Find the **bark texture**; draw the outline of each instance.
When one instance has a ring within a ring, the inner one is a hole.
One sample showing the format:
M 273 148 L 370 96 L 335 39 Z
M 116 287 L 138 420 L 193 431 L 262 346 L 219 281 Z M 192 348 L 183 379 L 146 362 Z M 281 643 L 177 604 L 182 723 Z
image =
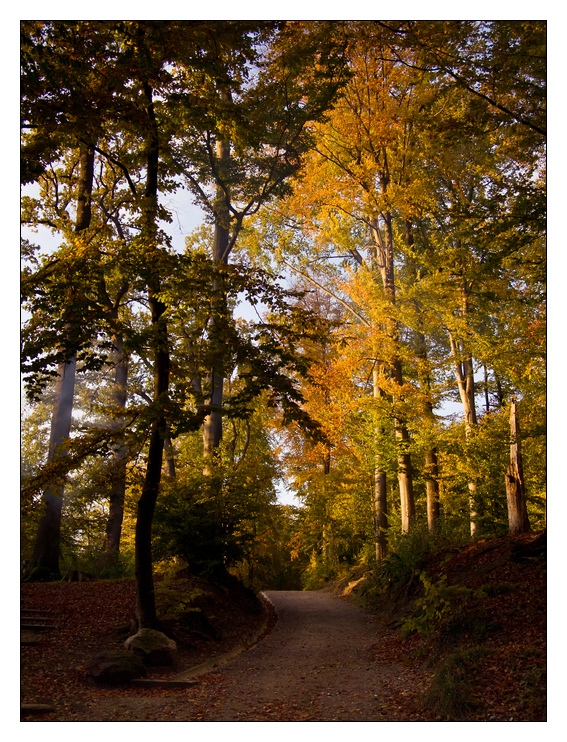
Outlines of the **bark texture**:
M 477 419 L 475 401 L 474 367 L 472 357 L 455 338 L 453 334 L 449 331 L 449 337 L 459 393 L 464 412 L 465 426 L 465 436 L 467 443 L 473 438 L 478 424 Z M 479 519 L 481 515 L 477 494 L 477 482 L 472 475 L 468 481 L 469 499 L 470 527 L 470 536 L 477 537 L 480 532 L 480 524 Z M 473 464 L 468 460 L 469 470 L 473 470 Z M 466 299 L 463 311 L 467 312 Z
M 517 406 L 516 401 L 512 400 L 510 406 L 510 427 L 511 431 L 510 462 L 506 475 L 506 486 L 509 527 L 510 533 L 514 535 L 531 531 L 526 504 L 525 491 L 520 443 L 520 431 L 517 413 Z
M 376 561 L 379 563 L 385 558 L 388 552 L 388 527 L 387 504 L 387 485 L 386 474 L 381 463 L 380 457 L 376 453 L 375 462 L 373 488 L 373 494 L 375 538 L 375 545 Z M 376 361 L 373 370 L 373 394 L 375 399 L 379 398 L 382 393 L 379 380 L 380 370 Z M 378 421 L 375 421 L 375 439 L 379 438 Z
M 167 422 L 166 413 L 169 384 L 169 353 L 167 324 L 163 317 L 166 307 L 158 298 L 161 286 L 159 268 L 161 255 L 157 242 L 157 208 L 159 145 L 157 124 L 154 111 L 152 87 L 146 82 L 144 89 L 147 107 L 148 126 L 147 155 L 147 172 L 142 214 L 143 221 L 142 235 L 144 239 L 148 266 L 148 299 L 151 315 L 154 382 L 153 415 L 150 431 L 147 461 L 144 482 L 137 506 L 135 538 L 136 617 L 139 628 L 156 628 L 157 622 L 153 575 L 152 548 L 152 525 L 160 484 L 163 459 L 164 441 L 167 435 Z
M 126 488 L 126 472 L 128 453 L 126 445 L 122 443 L 115 447 L 110 468 L 111 484 L 109 496 L 109 513 L 106 526 L 105 549 L 103 559 L 106 566 L 111 566 L 117 563 L 119 555 L 123 519 Z M 127 402 L 128 357 L 122 353 L 122 340 L 117 336 L 113 340 L 113 344 L 115 360 L 115 374 L 113 384 L 113 404 L 115 417 L 112 422 L 112 429 L 116 431 L 123 427 L 124 421 L 123 415 Z
M 410 438 L 406 423 L 402 415 L 396 414 L 394 422 L 398 453 L 398 481 L 400 493 L 402 524 L 402 533 L 408 533 L 415 518 L 415 510 L 411 458 L 408 448 Z M 375 248 L 374 262 L 381 276 L 385 296 L 392 308 L 396 306 L 394 254 L 394 244 L 391 212 L 386 211 L 381 214 L 383 225 L 383 234 L 377 216 L 371 220 L 371 230 Z M 391 377 L 397 388 L 401 389 L 403 382 L 402 364 L 397 352 L 399 340 L 397 322 L 391 317 L 385 320 L 387 334 L 390 340 L 393 351 L 389 361 Z M 387 164 L 379 179 L 382 194 L 387 195 L 389 182 Z M 400 401 L 401 393 L 394 392 L 394 406 Z M 385 150 L 383 154 L 384 163 L 388 163 Z
M 423 404 L 423 423 L 431 443 L 425 454 L 425 465 L 424 472 L 426 487 L 426 500 L 428 531 L 432 535 L 436 532 L 440 515 L 439 486 L 439 473 L 437 449 L 433 442 L 435 432 L 435 418 L 432 401 L 431 374 L 428 353 L 426 335 L 422 330 L 421 307 L 418 301 L 414 300 L 413 304 L 419 318 L 418 327 L 415 334 L 416 352 L 419 361 L 418 374 L 419 383 Z M 415 284 L 418 280 L 418 272 L 416 263 L 411 255 L 415 244 L 412 225 L 409 219 L 404 219 L 404 238 L 409 254 L 407 258 L 407 267 Z
M 222 440 L 222 418 L 223 390 L 225 373 L 224 366 L 224 352 L 222 333 L 222 323 L 226 310 L 226 298 L 219 278 L 214 279 L 212 304 L 210 318 L 209 339 L 212 361 L 204 389 L 205 403 L 209 410 L 204 420 L 203 435 L 204 474 L 208 476 L 212 474 L 215 453 Z M 227 196 L 219 184 L 217 191 L 214 238 L 213 245 L 213 260 L 216 266 L 227 265 L 229 246 L 229 215 L 226 203 Z M 230 152 L 228 144 L 219 139 L 216 148 L 216 159 L 221 173 L 229 160 Z
M 437 450 L 433 447 L 425 455 L 426 496 L 428 530 L 430 534 L 434 534 L 438 530 L 440 514 L 439 481 Z

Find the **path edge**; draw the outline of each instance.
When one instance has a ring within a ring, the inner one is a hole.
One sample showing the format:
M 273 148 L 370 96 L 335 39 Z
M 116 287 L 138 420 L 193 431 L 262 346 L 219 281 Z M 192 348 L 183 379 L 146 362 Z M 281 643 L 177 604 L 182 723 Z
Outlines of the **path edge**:
M 270 619 L 270 612 L 278 616 L 274 605 L 263 591 L 259 595 L 264 602 L 266 610 L 265 618 L 260 627 L 248 638 L 227 652 L 204 662 L 180 673 L 170 678 L 171 682 L 187 681 L 199 675 L 205 674 L 226 663 L 258 643 L 266 633 Z

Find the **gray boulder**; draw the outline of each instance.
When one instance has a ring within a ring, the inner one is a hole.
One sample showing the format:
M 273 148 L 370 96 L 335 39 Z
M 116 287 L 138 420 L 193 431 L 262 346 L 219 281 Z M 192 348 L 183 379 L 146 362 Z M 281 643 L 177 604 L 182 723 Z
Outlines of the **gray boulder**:
M 125 648 L 129 651 L 140 657 L 145 665 L 156 666 L 169 666 L 174 664 L 177 648 L 176 642 L 161 632 L 153 629 L 142 628 L 135 634 L 127 639 L 125 643 Z
M 141 659 L 133 653 L 122 650 L 109 650 L 96 655 L 90 661 L 87 670 L 88 674 L 99 684 L 115 685 L 127 682 L 135 678 L 139 678 L 146 675 L 146 669 Z

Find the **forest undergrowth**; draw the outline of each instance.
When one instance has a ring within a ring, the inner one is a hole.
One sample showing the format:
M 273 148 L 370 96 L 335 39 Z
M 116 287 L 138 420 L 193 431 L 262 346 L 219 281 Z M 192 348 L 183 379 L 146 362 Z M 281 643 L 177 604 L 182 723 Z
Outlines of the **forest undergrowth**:
M 380 617 L 390 629 L 390 639 L 376 650 L 376 661 L 398 661 L 427 671 L 422 677 L 429 678 L 424 687 L 414 688 L 412 705 L 425 709 L 440 721 L 546 721 L 547 683 L 547 578 L 546 531 L 516 536 L 503 536 L 424 552 L 419 560 L 405 563 L 397 556 L 390 558 L 376 574 L 367 574 L 360 582 L 360 571 L 334 584 L 332 589 L 341 594 L 352 584 L 351 598 Z

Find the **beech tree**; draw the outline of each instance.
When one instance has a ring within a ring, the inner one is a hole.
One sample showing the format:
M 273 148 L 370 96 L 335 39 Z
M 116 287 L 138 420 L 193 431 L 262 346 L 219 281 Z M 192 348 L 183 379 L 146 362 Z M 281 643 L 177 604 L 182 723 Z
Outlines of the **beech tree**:
M 380 35 L 363 28 L 355 28 L 348 56 L 353 76 L 334 108 L 329 123 L 318 127 L 316 141 L 290 207 L 307 229 L 311 229 L 324 258 L 333 242 L 358 273 L 372 276 L 378 290 L 373 298 L 374 305 L 364 309 L 370 333 L 386 342 L 373 350 L 373 386 L 375 399 L 385 392 L 393 395 L 396 422 L 395 435 L 398 442 L 398 475 L 402 512 L 402 529 L 407 532 L 415 515 L 412 473 L 407 425 L 402 412 L 404 383 L 396 303 L 394 209 L 399 209 L 404 217 L 410 214 L 416 188 L 408 171 L 414 155 L 416 121 L 433 96 L 430 91 L 420 98 L 413 90 L 424 83 L 424 76 L 409 72 L 388 59 Z M 386 480 L 382 466 L 377 462 L 375 477 L 377 520 L 382 521 L 381 532 L 386 528 Z M 378 554 L 385 552 L 385 534 L 379 538 Z M 416 169 L 419 182 L 422 174 Z

